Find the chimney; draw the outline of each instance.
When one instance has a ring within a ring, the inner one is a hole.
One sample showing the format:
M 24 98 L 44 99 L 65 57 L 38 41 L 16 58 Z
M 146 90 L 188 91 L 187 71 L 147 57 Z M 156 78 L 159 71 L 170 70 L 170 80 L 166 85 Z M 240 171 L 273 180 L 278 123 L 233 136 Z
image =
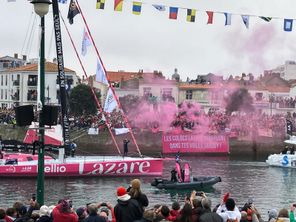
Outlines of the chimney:
M 18 54 L 16 53 L 14 53 L 14 58 L 17 59 L 18 59 Z
M 23 61 L 27 61 L 27 56 L 25 55 L 22 56 L 23 60 Z

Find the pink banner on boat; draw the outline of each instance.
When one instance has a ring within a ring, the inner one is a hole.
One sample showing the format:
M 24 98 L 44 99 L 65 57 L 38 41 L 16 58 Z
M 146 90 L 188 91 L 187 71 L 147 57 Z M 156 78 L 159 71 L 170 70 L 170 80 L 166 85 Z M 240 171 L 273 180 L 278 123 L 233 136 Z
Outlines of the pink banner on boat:
M 49 164 L 45 164 L 44 171 L 46 176 L 161 176 L 162 174 L 163 164 L 162 159 L 154 159 L 145 159 L 121 161 L 107 161 L 103 162 L 101 161 L 73 163 L 65 163 L 61 164 L 55 163 Z M 19 176 L 24 177 L 37 176 L 37 164 L 30 165 L 0 165 L 0 176 L 5 176 L 12 177 Z
M 204 135 L 182 134 L 163 134 L 162 139 L 163 149 L 163 153 L 178 153 L 176 152 L 185 153 L 229 153 L 229 146 L 228 137 L 223 135 Z

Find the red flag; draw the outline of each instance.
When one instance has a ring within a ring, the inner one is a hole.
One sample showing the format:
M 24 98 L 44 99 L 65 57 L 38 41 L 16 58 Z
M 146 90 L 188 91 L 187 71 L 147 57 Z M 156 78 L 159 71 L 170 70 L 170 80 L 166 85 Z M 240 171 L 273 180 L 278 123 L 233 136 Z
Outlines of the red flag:
M 214 15 L 213 11 L 206 11 L 206 12 L 208 16 L 208 20 L 207 24 L 213 24 L 213 13 Z

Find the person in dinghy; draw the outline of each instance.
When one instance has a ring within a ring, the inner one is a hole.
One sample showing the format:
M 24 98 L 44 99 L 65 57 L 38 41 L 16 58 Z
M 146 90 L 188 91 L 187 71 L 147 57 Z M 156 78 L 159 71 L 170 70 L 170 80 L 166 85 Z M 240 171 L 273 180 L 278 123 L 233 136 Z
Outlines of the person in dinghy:
M 173 182 L 177 182 L 181 183 L 186 182 L 190 182 L 192 181 L 191 168 L 189 164 L 189 163 L 186 162 L 184 165 L 184 169 L 183 170 L 180 161 L 180 154 L 179 150 L 175 157 L 176 159 L 175 167 L 171 172 L 171 181 Z

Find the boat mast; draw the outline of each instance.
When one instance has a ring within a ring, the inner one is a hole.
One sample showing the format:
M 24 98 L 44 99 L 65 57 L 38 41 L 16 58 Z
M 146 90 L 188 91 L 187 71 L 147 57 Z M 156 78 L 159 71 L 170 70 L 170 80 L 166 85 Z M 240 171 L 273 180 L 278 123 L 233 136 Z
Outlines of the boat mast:
M 118 98 L 115 93 L 115 91 L 110 81 L 109 80 L 108 75 L 106 75 L 106 79 L 107 79 L 113 95 L 116 100 L 118 107 L 124 118 L 125 123 L 127 127 L 135 145 L 138 153 L 141 157 L 142 155 L 139 148 L 135 138 L 128 120 L 124 113 Z M 97 54 L 98 58 L 99 59 L 101 63 L 105 73 L 107 74 L 105 67 L 103 63 L 100 55 L 97 48 L 91 33 L 87 23 L 80 6 L 78 0 L 76 0 L 76 3 L 81 15 L 88 32 L 93 45 Z
M 77 51 L 77 49 L 72 38 L 65 22 L 62 15 L 61 14 L 61 18 L 64 25 L 66 29 L 68 35 L 70 39 L 72 45 L 74 49 L 76 56 L 78 59 L 82 69 L 86 78 L 88 78 L 88 76 L 85 69 L 83 64 Z M 108 118 L 105 117 L 106 121 L 106 124 L 109 131 L 111 135 L 113 141 L 116 147 L 119 154 L 120 156 L 121 154 L 121 152 L 114 136 L 110 127 L 111 125 L 108 119 Z M 99 101 L 97 97 L 93 87 L 91 87 L 91 91 L 96 102 L 98 108 L 104 117 L 104 113 Z

